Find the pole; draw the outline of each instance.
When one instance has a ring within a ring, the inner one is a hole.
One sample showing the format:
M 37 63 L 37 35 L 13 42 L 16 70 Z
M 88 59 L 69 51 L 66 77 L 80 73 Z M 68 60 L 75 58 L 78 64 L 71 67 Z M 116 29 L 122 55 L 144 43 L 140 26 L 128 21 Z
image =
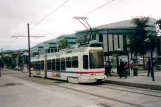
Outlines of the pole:
M 151 71 L 152 81 L 155 81 L 154 75 L 153 64 L 153 54 L 152 43 L 151 45 Z
M 27 24 L 28 34 L 28 60 L 29 58 L 28 63 L 28 67 L 29 77 L 31 77 L 31 70 L 30 57 L 30 33 L 29 29 L 30 31 L 29 27 L 29 23 Z
M 127 56 L 128 62 L 128 71 L 130 75 L 130 69 L 129 58 L 129 51 Z
M 1 70 L 2 68 L 0 66 L 0 78 L 1 76 Z
M 44 65 L 45 67 L 44 66 L 45 70 L 45 78 L 47 78 L 47 55 L 46 52 L 44 57 L 45 57 Z

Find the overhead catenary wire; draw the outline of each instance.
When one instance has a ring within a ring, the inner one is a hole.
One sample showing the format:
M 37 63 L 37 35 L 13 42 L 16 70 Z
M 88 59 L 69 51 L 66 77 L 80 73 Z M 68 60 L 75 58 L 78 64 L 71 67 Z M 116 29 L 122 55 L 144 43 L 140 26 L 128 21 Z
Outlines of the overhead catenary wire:
M 51 12 L 44 17 L 39 21 L 32 27 L 31 26 L 30 30 L 37 26 L 42 22 L 48 17 L 51 15 L 64 5 L 70 0 L 67 0 L 65 1 Z M 27 33 L 27 30 L 25 31 L 21 34 L 19 35 L 22 36 L 26 33 Z M 13 44 L 17 39 L 17 38 L 11 43 Z
M 50 13 L 43 18 L 39 21 L 32 27 L 31 26 L 30 30 L 37 26 L 48 17 L 56 11 L 70 0 L 67 0 L 64 2 L 55 9 Z M 85 16 L 88 15 L 101 8 L 113 2 L 114 1 L 116 0 L 112 0 L 110 1 L 109 1 L 105 3 L 104 4 L 97 7 L 92 10 L 91 10 L 83 15 L 81 16 Z M 27 31 L 24 31 L 26 32 L 24 32 L 19 36 L 23 36 Z M 76 20 L 73 20 L 68 23 L 68 24 L 73 22 Z M 46 33 L 45 36 L 48 34 L 50 33 Z M 16 39 L 15 38 L 15 40 L 16 40 Z
M 101 8 L 113 2 L 114 1 L 116 0 L 112 0 L 110 1 L 109 1 L 102 5 L 97 7 L 97 8 L 94 9 L 88 12 L 81 16 L 85 16 Z
M 66 4 L 69 0 L 67 0 L 64 2 L 56 8 L 51 12 L 41 19 L 40 18 L 40 22 L 39 20 L 35 25 L 30 28 L 30 30 L 37 26 L 42 22 L 48 17 L 51 15 L 61 7 Z M 26 33 L 28 32 L 26 31 L 24 32 L 19 36 L 22 36 Z
M 48 17 L 56 11 L 61 7 L 66 4 L 69 0 L 67 0 L 64 2 L 55 9 L 50 13 L 43 18 L 32 27 L 31 26 L 30 30 L 37 26 L 38 25 Z
M 116 0 L 112 0 L 110 1 L 109 1 L 93 9 L 82 15 L 83 16 L 84 16 L 88 15 L 101 8 L 113 2 L 114 1 Z M 70 22 L 65 25 L 69 25 L 69 24 L 74 22 L 76 20 L 71 20 Z M 49 32 L 45 34 L 45 36 L 50 33 L 51 32 Z

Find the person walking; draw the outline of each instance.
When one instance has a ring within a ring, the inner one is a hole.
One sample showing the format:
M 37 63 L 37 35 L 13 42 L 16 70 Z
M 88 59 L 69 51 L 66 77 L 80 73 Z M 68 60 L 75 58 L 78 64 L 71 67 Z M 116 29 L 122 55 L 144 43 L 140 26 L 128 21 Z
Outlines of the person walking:
M 4 65 L 3 61 L 1 67 L 2 65 L 2 70 L 3 72 Z
M 105 75 L 108 76 L 109 74 L 109 61 L 106 61 L 105 66 Z
M 2 62 L 0 60 L 0 78 L 1 76 L 2 66 Z
M 109 60 L 109 74 L 111 77 L 111 73 L 112 65 L 110 61 Z
M 126 60 L 124 67 L 124 75 L 126 79 L 127 77 L 127 76 L 129 73 L 128 68 L 128 64 Z
M 122 60 L 121 58 L 119 67 L 120 69 L 120 75 L 119 73 L 120 78 L 124 77 L 124 75 L 126 79 L 127 77 L 125 75 L 125 68 L 124 70 L 125 65 L 123 61 Z
M 150 58 L 149 59 L 147 63 L 148 68 L 148 72 L 147 76 L 149 77 L 150 73 L 151 73 L 151 69 Z

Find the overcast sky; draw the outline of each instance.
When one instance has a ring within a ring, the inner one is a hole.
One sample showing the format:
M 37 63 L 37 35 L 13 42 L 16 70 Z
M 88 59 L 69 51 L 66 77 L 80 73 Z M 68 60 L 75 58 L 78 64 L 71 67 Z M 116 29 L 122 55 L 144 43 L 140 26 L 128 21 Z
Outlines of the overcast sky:
M 0 0 L 0 48 L 4 48 L 2 50 L 27 48 L 28 44 L 27 43 L 27 38 L 11 38 L 12 35 L 19 36 L 26 31 L 26 33 L 22 36 L 27 36 L 27 23 L 30 23 L 30 27 L 32 27 L 43 18 L 54 10 L 64 2 L 67 0 Z M 92 10 L 112 0 L 69 0 L 64 5 L 48 17 L 38 25 L 33 28 L 30 33 L 31 36 L 46 36 L 38 39 L 34 38 L 31 38 L 31 47 L 43 41 L 55 38 L 63 34 L 73 33 L 76 31 L 84 29 L 84 27 L 77 21 L 72 17 L 78 16 L 82 16 Z M 88 21 L 92 27 L 98 26 L 104 24 L 130 19 L 137 16 L 149 16 L 157 19 L 161 18 L 160 8 L 161 0 L 115 0 L 107 5 L 85 16 L 88 17 Z

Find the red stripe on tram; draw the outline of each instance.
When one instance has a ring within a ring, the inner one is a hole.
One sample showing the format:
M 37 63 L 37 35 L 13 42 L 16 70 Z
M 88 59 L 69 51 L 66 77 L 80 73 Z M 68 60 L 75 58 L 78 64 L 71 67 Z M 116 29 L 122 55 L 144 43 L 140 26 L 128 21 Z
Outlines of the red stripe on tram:
M 97 74 L 104 73 L 104 71 L 100 71 L 96 72 L 80 72 L 80 74 Z

